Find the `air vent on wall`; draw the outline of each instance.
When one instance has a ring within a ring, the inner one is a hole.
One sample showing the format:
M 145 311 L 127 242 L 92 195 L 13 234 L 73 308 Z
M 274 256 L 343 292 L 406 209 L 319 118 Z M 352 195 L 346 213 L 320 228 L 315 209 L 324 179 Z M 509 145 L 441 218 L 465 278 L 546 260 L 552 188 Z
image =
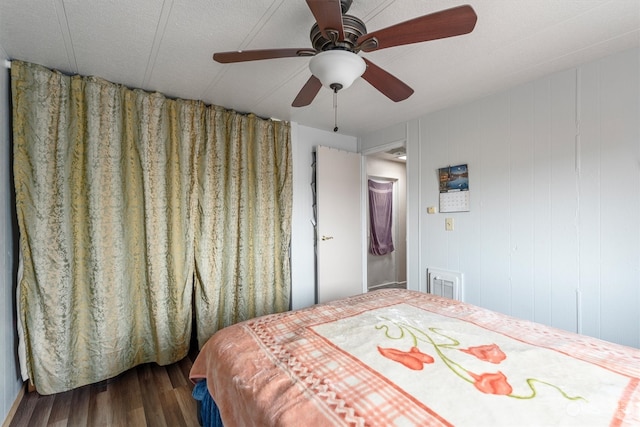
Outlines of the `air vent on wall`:
M 427 271 L 427 292 L 436 295 L 456 300 L 462 301 L 464 300 L 463 289 L 463 274 L 459 272 L 430 268 Z

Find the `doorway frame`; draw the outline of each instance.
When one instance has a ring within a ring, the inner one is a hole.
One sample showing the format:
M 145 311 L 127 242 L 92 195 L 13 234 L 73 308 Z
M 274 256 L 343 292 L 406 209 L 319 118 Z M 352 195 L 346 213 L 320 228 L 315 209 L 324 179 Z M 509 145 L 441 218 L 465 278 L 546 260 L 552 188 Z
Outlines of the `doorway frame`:
M 392 238 L 395 246 L 397 245 L 400 226 L 398 222 L 398 218 L 399 216 L 397 210 L 399 196 L 398 191 L 398 179 L 389 177 L 374 175 L 367 175 L 366 179 L 378 182 L 382 182 L 391 183 L 393 186 L 393 194 L 392 225 Z M 365 236 L 365 253 L 367 276 L 369 271 L 369 252 L 371 227 L 370 220 L 370 201 L 365 196 L 366 204 L 365 208 L 366 212 L 365 219 L 367 223 L 365 229 L 367 236 Z M 397 253 L 394 256 L 394 284 L 406 283 L 406 279 L 404 282 L 398 282 L 398 276 Z M 368 277 L 364 277 L 367 281 L 367 291 L 373 290 L 369 286 Z M 405 255 L 405 270 L 406 268 L 406 253 Z M 406 242 L 406 225 L 405 228 L 405 240 Z M 405 195 L 405 202 L 406 200 L 406 193 Z
M 378 153 L 388 151 L 395 148 L 404 147 L 407 152 L 407 159 L 405 163 L 407 168 L 406 175 L 407 185 L 406 192 L 407 206 L 408 204 L 408 167 L 409 163 L 407 138 L 397 140 L 361 151 L 361 204 L 362 208 L 361 212 L 362 218 L 361 222 L 362 224 L 362 246 L 364 249 L 362 252 L 362 261 L 363 293 L 368 292 L 367 284 L 368 280 L 367 268 L 368 266 L 367 253 L 368 249 L 367 242 L 367 229 L 368 221 L 366 215 L 368 215 L 368 188 L 367 181 L 368 177 L 367 164 L 367 157 Z M 409 238 L 405 239 L 406 268 L 407 288 L 409 288 Z M 409 220 L 409 211 L 408 206 L 405 213 L 407 224 Z

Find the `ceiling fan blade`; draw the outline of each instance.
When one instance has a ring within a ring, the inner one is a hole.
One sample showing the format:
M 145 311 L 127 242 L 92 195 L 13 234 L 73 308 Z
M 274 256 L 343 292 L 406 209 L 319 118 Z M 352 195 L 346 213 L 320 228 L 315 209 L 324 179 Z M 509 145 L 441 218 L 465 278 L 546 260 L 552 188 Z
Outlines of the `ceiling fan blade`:
M 301 107 L 309 105 L 313 100 L 321 88 L 322 84 L 319 79 L 312 75 L 309 79 L 305 84 L 296 97 L 292 104 L 293 107 Z
M 306 0 L 307 3 L 315 19 L 322 34 L 326 39 L 334 41 L 340 41 L 345 39 L 340 0 Z
M 394 102 L 398 102 L 406 99 L 414 93 L 413 89 L 397 78 L 368 60 L 363 58 L 367 66 L 366 70 L 362 76 L 366 81 Z
M 279 58 L 303 56 L 312 56 L 316 54 L 315 50 L 307 48 L 286 48 L 282 49 L 273 49 L 238 51 L 220 52 L 213 55 L 214 60 L 220 63 L 230 63 Z
M 464 5 L 423 16 L 394 25 L 362 36 L 358 41 L 358 45 L 363 51 L 368 52 L 395 46 L 417 43 L 432 40 L 456 36 L 469 33 L 474 29 L 478 17 L 471 6 Z M 377 43 L 372 42 L 375 37 Z

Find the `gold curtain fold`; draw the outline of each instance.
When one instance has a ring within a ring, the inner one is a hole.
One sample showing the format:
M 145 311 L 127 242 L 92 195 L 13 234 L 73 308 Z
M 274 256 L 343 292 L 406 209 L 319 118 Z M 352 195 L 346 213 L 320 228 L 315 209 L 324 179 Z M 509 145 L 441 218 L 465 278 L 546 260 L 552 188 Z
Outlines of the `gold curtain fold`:
M 195 300 L 198 340 L 200 348 L 211 335 L 221 328 L 243 320 L 265 314 L 289 310 L 291 284 L 289 258 L 289 248 L 291 232 L 292 184 L 290 126 L 284 123 L 262 120 L 252 115 L 245 116 L 218 108 L 208 110 L 207 125 L 210 130 L 199 157 L 199 219 L 196 234 L 196 277 Z
M 196 101 L 170 100 L 161 95 L 132 90 L 97 78 L 71 77 L 30 63 L 12 62 L 14 173 L 23 275 L 19 283 L 19 315 L 24 330 L 25 358 L 28 374 L 41 394 L 55 393 L 109 378 L 138 364 L 147 362 L 172 363 L 187 355 L 191 333 L 194 268 L 198 260 L 198 312 L 224 313 L 225 319 L 241 319 L 249 313 L 275 312 L 288 308 L 290 287 L 288 258 L 269 258 L 289 248 L 291 187 L 289 125 L 238 115 Z M 233 172 L 220 162 L 238 164 L 245 157 L 243 169 Z M 263 271 L 274 279 L 268 284 L 252 272 Z M 227 235 L 242 235 L 232 249 Z M 220 262 L 224 276 L 208 262 Z M 239 143 L 225 140 L 236 135 L 243 135 Z M 245 212 L 237 218 L 227 213 L 237 210 Z M 267 228 L 278 234 L 255 232 Z M 233 290 L 220 291 L 221 282 Z M 283 139 L 273 145 L 262 142 Z M 226 265 L 233 265 L 233 275 Z

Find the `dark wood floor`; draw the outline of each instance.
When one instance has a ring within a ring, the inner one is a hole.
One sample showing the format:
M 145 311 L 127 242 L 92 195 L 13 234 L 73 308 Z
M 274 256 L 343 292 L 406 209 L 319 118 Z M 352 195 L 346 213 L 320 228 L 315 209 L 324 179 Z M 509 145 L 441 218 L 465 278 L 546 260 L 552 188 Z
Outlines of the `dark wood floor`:
M 191 355 L 172 365 L 161 367 L 156 364 L 145 364 L 128 371 L 115 378 L 51 396 L 41 396 L 34 392 L 25 394 L 10 425 L 35 427 L 42 426 L 154 426 L 198 426 L 196 407 L 196 402 L 191 395 L 193 387 L 188 376 L 195 355 Z

